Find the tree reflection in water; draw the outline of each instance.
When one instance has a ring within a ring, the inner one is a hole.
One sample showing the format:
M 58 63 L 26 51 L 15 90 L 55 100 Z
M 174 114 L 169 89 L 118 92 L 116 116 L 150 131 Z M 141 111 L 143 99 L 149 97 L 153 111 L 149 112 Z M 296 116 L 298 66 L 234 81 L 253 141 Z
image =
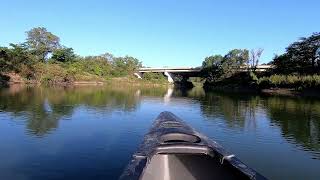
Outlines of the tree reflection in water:
M 255 130 L 262 114 L 269 120 L 271 124 L 280 128 L 283 135 L 288 141 L 299 145 L 305 149 L 312 151 L 316 158 L 320 158 L 320 101 L 311 99 L 280 97 L 266 97 L 254 95 L 236 94 L 228 94 L 212 92 L 206 92 L 201 88 L 197 87 L 190 90 L 183 90 L 170 87 L 138 87 L 118 84 L 114 84 L 109 86 L 96 86 L 70 87 L 66 88 L 62 87 L 36 87 L 14 86 L 10 88 L 0 90 L 0 111 L 8 113 L 12 116 L 16 117 L 20 116 L 26 118 L 26 126 L 29 132 L 37 136 L 43 136 L 57 128 L 61 119 L 69 119 L 74 113 L 76 108 L 84 106 L 88 109 L 101 110 L 107 113 L 111 113 L 117 110 L 125 112 L 135 112 L 140 105 L 142 98 L 151 97 L 159 97 L 163 98 L 163 103 L 167 104 L 171 101 L 171 97 L 179 98 L 186 97 L 196 100 L 198 100 L 202 114 L 212 120 L 219 118 L 230 128 L 234 128 L 246 130 Z
M 32 87 L 16 85 L 6 89 L 2 89 L 0 92 L 0 111 L 9 112 L 13 116 L 22 116 L 26 119 L 28 131 L 37 136 L 43 136 L 58 127 L 59 120 L 72 116 L 74 109 L 80 106 L 86 106 L 86 108 L 92 108 L 98 110 L 100 109 L 107 112 L 112 112 L 115 110 L 120 110 L 126 112 L 130 112 L 135 110 L 139 104 L 141 96 L 163 96 L 166 92 L 166 88 L 157 88 L 147 87 L 143 88 L 139 87 L 115 85 L 109 87 L 101 86 L 64 87 Z
M 239 94 L 234 94 L 214 93 L 206 93 L 205 97 L 200 98 L 202 113 L 210 119 L 220 118 L 224 120 L 227 126 L 231 128 L 239 128 L 243 129 L 252 128 L 256 128 L 257 121 L 259 121 L 259 113 L 265 112 L 261 114 L 267 114 L 268 118 L 272 124 L 277 126 L 280 128 L 283 135 L 289 142 L 302 146 L 306 150 L 311 151 L 316 158 L 320 159 L 320 100 L 315 100 L 273 96 L 269 97 Z

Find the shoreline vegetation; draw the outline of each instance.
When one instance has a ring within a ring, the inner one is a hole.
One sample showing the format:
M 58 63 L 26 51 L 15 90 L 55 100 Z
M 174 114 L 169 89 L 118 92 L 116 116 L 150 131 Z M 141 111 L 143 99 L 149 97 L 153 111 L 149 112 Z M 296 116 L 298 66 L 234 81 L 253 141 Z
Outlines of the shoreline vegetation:
M 71 82 L 58 82 L 47 84 L 42 84 L 41 82 L 26 80 L 28 79 L 23 79 L 19 74 L 13 73 L 7 73 L 9 74 L 4 74 L 1 76 L 8 78 L 8 80 L 1 82 L 0 83 L 0 87 L 7 87 L 13 85 L 26 85 L 37 86 L 41 85 L 52 86 L 80 86 L 95 85 L 99 86 L 100 85 L 112 84 L 116 83 L 123 84 L 129 84 L 135 86 L 142 86 L 140 85 L 147 86 L 169 86 L 170 84 L 166 82 L 162 81 L 146 80 L 141 80 L 134 77 L 129 77 L 131 76 L 125 77 L 114 77 L 106 79 L 102 79 L 82 80 L 75 80 Z
M 46 28 L 38 27 L 26 32 L 27 37 L 25 42 L 18 44 L 10 44 L 9 47 L 0 47 L 0 86 L 7 86 L 14 83 L 52 85 L 59 85 L 66 86 L 71 85 L 98 84 L 103 84 L 111 81 L 128 82 L 133 82 L 137 84 L 146 84 L 155 83 L 160 85 L 163 84 L 167 84 L 166 78 L 157 74 L 146 74 L 146 78 L 142 80 L 135 78 L 133 74 L 138 68 L 142 67 L 142 62 L 132 56 L 117 57 L 109 53 L 105 53 L 101 55 L 89 56 L 81 56 L 74 53 L 73 49 L 60 44 L 60 38 L 50 32 Z
M 204 85 L 205 89 L 234 92 L 253 92 L 274 95 L 305 96 L 320 96 L 320 33 L 314 33 L 310 36 L 301 38 L 287 47 L 285 53 L 281 55 L 276 55 L 271 62 L 268 63 L 272 68 L 265 71 L 260 71 L 256 70 L 263 49 L 250 50 L 244 49 L 234 49 L 230 51 L 225 55 L 214 55 L 205 58 L 202 65 L 202 76 L 205 80 Z M 246 71 L 238 71 L 242 69 L 246 67 Z
M 160 73 L 145 73 L 143 79 L 137 79 L 133 74 L 138 68 L 143 67 L 141 61 L 131 56 L 117 57 L 109 53 L 105 53 L 101 55 L 89 56 L 81 56 L 74 53 L 73 49 L 60 44 L 60 38 L 50 32 L 46 28 L 38 27 L 25 32 L 27 36 L 25 42 L 17 44 L 10 44 L 9 47 L 0 47 L 0 86 L 7 86 L 18 83 L 21 84 L 67 86 L 98 85 L 113 83 L 129 83 L 137 85 L 157 86 L 162 85 L 169 85 L 165 76 Z M 246 49 L 234 49 L 230 51 L 225 55 L 213 55 L 205 58 L 202 64 L 202 69 L 200 77 L 191 78 L 187 81 L 179 81 L 174 85 L 181 87 L 203 86 L 204 89 L 231 92 L 247 92 L 296 96 L 307 94 L 314 96 L 319 96 L 320 84 L 320 33 L 314 33 L 310 36 L 301 38 L 287 47 L 284 54 L 275 56 L 272 61 L 267 64 L 273 67 L 266 71 L 257 71 L 256 68 L 259 62 L 263 49 L 254 49 L 250 51 Z M 238 71 L 244 67 L 247 71 Z

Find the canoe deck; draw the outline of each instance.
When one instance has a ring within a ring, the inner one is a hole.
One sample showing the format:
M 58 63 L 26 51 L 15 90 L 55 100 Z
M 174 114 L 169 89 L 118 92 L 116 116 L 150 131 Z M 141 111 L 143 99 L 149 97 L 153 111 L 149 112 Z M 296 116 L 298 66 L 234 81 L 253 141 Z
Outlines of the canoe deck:
M 245 179 L 245 177 L 238 173 L 234 172 L 231 173 L 231 171 L 225 167 L 221 166 L 221 163 L 207 155 L 200 155 L 178 154 L 179 155 L 171 154 L 154 155 L 148 165 L 147 165 L 141 178 L 141 180 L 201 180 L 224 179 Z
M 139 147 L 136 153 L 134 153 L 132 159 L 120 177 L 120 180 L 190 180 L 245 179 L 265 180 L 266 178 L 242 162 L 233 154 L 227 151 L 216 142 L 196 131 L 172 113 L 168 112 L 162 112 L 157 118 L 153 124 L 149 132 L 145 136 L 143 141 Z

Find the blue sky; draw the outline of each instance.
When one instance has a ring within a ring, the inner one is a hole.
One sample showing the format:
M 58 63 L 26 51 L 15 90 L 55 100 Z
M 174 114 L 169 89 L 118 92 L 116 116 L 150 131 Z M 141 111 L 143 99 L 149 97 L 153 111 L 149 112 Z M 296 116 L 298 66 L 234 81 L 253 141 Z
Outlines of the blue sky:
M 143 0 L 122 0 L 106 1 L 92 0 L 88 1 L 72 0 L 57 0 L 53 1 L 35 0 L 31 1 L 19 0 L 7 0 L 0 3 L 1 9 L 0 46 L 7 46 L 10 42 L 17 43 L 22 42 L 26 39 L 25 32 L 31 28 L 41 26 L 60 37 L 62 44 L 73 48 L 78 55 L 97 55 L 108 52 L 117 56 L 130 55 L 139 59 L 147 66 L 199 66 L 205 57 L 214 54 L 224 54 L 234 48 L 263 48 L 264 52 L 261 59 L 262 63 L 270 61 L 275 54 L 281 54 L 290 43 L 303 36 L 307 36 L 320 31 L 320 0 L 225 0 L 221 1 L 209 0 L 163 0 L 159 1 Z

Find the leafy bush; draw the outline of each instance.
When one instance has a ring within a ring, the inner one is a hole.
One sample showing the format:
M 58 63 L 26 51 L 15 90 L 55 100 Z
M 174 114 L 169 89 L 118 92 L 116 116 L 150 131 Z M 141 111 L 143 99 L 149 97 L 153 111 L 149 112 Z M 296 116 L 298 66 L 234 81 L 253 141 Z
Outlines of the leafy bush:
M 34 63 L 34 56 L 30 53 L 25 44 L 10 44 L 10 48 L 4 47 L 0 47 L 0 72 L 21 72 L 21 66 L 27 66 L 30 68 Z
M 167 80 L 165 76 L 161 73 L 144 73 L 143 75 L 143 79 L 148 81 L 155 82 L 167 82 Z
M 66 69 L 62 67 L 58 64 L 49 64 L 41 63 L 42 62 L 35 64 L 35 75 L 37 82 L 45 84 L 65 84 L 72 83 L 74 80 L 74 76 L 66 71 Z

